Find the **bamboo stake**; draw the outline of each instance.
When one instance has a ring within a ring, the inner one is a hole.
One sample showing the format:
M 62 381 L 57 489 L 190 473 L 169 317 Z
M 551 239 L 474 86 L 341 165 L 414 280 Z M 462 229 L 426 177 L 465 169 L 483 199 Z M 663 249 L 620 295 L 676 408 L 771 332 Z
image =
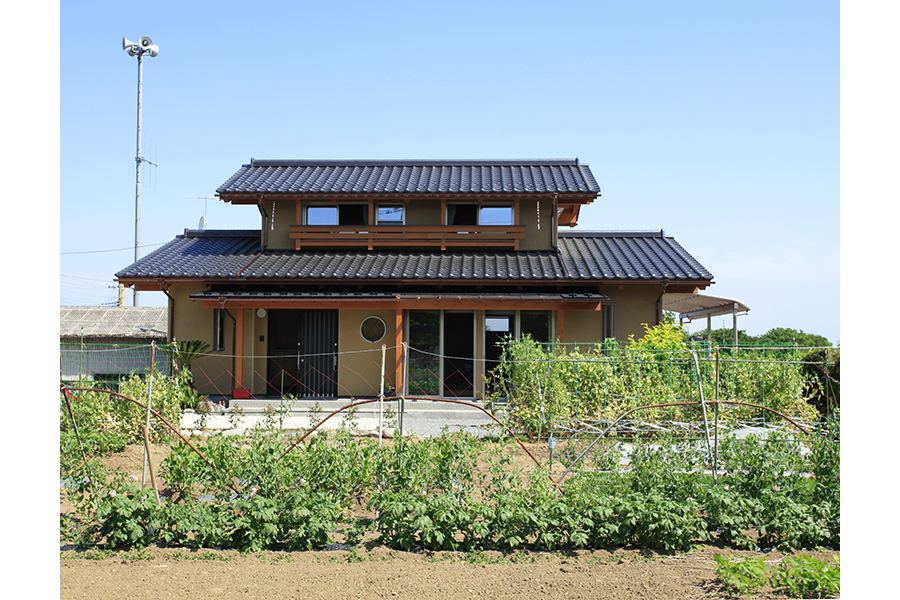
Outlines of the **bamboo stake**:
M 148 467 L 154 493 L 157 505 L 161 505 L 161 502 L 157 485 L 155 478 L 151 460 L 150 459 L 149 433 L 149 429 L 145 426 L 143 431 L 144 435 L 143 437 L 144 441 L 146 466 Z
M 381 372 L 379 401 L 379 447 L 382 447 L 383 423 L 384 386 L 386 351 L 386 347 L 383 343 L 382 348 Z
M 151 410 L 153 375 L 153 370 L 155 359 L 155 340 L 151 344 L 150 370 L 148 388 L 147 406 L 145 426 L 145 432 L 149 430 Z M 145 451 L 142 473 L 142 480 L 141 484 L 142 490 L 145 486 L 149 459 L 149 447 Z

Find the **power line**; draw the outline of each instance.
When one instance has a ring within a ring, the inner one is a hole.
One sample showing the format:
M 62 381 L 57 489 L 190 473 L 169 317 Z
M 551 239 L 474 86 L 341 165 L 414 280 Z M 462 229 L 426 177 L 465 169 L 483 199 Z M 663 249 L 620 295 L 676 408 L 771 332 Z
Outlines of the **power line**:
M 64 252 L 60 252 L 60 255 L 71 255 L 86 254 L 103 253 L 125 251 L 132 251 L 135 249 L 132 247 L 128 247 L 124 248 L 112 249 L 104 250 L 82 251 Z M 168 242 L 162 242 L 164 243 L 149 244 L 145 244 L 142 246 L 146 247 L 161 246 Z

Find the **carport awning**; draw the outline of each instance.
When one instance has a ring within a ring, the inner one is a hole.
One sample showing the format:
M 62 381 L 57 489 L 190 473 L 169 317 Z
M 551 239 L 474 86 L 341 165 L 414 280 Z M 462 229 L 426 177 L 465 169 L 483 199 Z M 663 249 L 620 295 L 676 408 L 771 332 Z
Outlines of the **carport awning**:
M 678 313 L 682 320 L 692 320 L 703 317 L 710 317 L 729 314 L 736 315 L 740 313 L 746 314 L 750 309 L 743 303 L 735 299 L 699 294 L 675 293 L 668 293 L 663 296 L 663 310 Z

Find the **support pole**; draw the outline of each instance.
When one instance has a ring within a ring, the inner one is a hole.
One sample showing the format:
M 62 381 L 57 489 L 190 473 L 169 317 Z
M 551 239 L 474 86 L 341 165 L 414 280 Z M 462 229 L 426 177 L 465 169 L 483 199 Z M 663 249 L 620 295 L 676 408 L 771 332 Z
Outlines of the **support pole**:
M 716 384 L 715 397 L 716 401 L 715 408 L 714 450 L 713 457 L 713 470 L 714 484 L 717 484 L 717 475 L 718 441 L 719 419 L 719 411 L 720 389 L 719 383 L 720 367 L 720 354 L 718 346 L 716 349 L 716 365 L 715 370 Z
M 138 66 L 137 120 L 136 165 L 135 220 L 135 236 L 134 261 L 137 262 L 140 258 L 140 210 L 141 188 L 141 165 L 142 161 L 141 150 L 142 124 L 142 53 L 137 54 Z M 139 307 L 139 293 L 136 284 L 133 289 L 133 307 Z
M 405 411 L 405 395 L 400 392 L 400 403 L 399 432 L 401 439 L 403 435 L 403 419 Z M 403 372 L 408 372 L 408 350 L 407 343 L 403 342 L 401 347 L 402 349 L 402 355 L 401 368 Z
M 382 348 L 381 371 L 379 399 L 379 447 L 382 445 L 383 423 L 384 387 L 386 352 L 386 347 L 383 343 Z
M 737 303 L 733 303 L 733 344 L 736 348 L 738 344 L 737 314 Z
M 150 372 L 148 386 L 148 391 L 145 426 L 144 425 L 145 437 L 145 450 L 143 462 L 142 481 L 141 485 L 142 489 L 145 487 L 149 460 L 149 444 L 148 440 L 149 432 L 151 410 L 152 398 L 153 375 L 155 360 L 155 341 L 151 341 L 151 349 Z
M 144 435 L 144 445 L 145 449 L 146 463 L 149 468 L 150 477 L 157 505 L 161 505 L 161 502 L 157 484 L 155 480 L 154 472 L 152 466 L 152 462 L 149 457 L 150 452 L 149 443 L 149 430 L 147 426 L 145 426 L 143 431 Z

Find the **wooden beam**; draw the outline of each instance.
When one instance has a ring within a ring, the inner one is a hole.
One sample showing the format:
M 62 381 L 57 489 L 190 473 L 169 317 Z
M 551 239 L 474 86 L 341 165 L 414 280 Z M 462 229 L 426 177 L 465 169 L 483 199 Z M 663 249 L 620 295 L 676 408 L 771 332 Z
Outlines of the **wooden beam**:
M 556 311 L 557 319 L 557 326 L 556 337 L 558 342 L 564 343 L 564 310 L 561 309 Z

